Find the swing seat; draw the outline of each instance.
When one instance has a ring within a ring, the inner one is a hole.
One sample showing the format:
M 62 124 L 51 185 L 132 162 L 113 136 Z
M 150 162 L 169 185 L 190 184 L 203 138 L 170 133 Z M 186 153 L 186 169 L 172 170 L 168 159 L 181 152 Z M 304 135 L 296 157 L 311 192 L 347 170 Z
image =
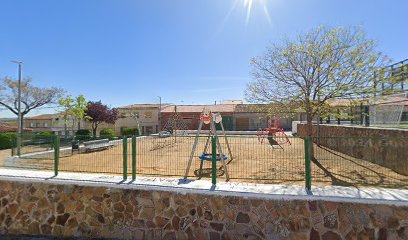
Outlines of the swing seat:
M 201 154 L 199 157 L 200 160 L 203 161 L 212 161 L 212 154 L 208 153 L 203 153 L 205 154 Z M 216 154 L 216 161 L 221 161 L 221 158 L 220 154 Z M 223 155 L 223 160 L 227 160 L 229 158 L 225 155 Z

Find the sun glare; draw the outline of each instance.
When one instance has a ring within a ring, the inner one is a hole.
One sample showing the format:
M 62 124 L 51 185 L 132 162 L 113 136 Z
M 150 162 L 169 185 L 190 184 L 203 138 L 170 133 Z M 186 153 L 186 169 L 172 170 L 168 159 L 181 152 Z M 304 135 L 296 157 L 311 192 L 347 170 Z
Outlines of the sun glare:
M 247 26 L 251 17 L 251 11 L 254 5 L 257 5 L 262 8 L 266 18 L 267 18 L 269 24 L 271 24 L 271 20 L 267 6 L 267 0 L 243 0 L 243 5 L 246 10 L 246 20 L 245 22 Z
M 251 19 L 251 14 L 254 9 L 254 11 L 253 15 L 260 15 L 265 17 L 269 25 L 272 25 L 272 23 L 270 15 L 268 9 L 268 4 L 269 4 L 271 0 L 234 0 L 232 5 L 231 6 L 231 7 L 224 17 L 222 21 L 219 25 L 216 32 L 215 31 L 214 37 L 221 33 L 232 15 L 233 15 L 240 6 L 240 4 L 244 4 L 242 6 L 246 13 L 245 21 L 245 25 L 246 27 Z M 275 3 L 278 0 L 274 0 Z M 256 17 L 257 16 L 252 16 L 252 17 Z
M 244 9 L 245 7 L 247 11 L 246 18 L 246 25 L 248 25 L 251 12 L 252 4 L 253 4 L 253 0 L 244 0 Z

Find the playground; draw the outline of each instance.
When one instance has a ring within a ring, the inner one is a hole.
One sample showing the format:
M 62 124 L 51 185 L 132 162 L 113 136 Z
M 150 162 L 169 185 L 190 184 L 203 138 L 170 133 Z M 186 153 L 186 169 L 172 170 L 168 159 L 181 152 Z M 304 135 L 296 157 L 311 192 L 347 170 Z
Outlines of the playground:
M 227 136 L 233 156 L 233 160 L 227 164 L 230 181 L 265 183 L 276 183 L 304 185 L 305 173 L 304 141 L 300 138 L 290 137 L 291 144 L 281 144 L 282 148 L 276 148 L 267 142 L 261 143 L 256 136 Z M 390 169 L 371 162 L 346 155 L 332 150 L 319 147 L 315 144 L 315 151 L 316 161 L 312 161 L 311 166 L 312 179 L 313 185 L 376 186 L 407 188 L 408 182 L 408 176 L 397 173 Z M 136 172 L 138 176 L 177 177 L 181 178 L 184 176 L 195 140 L 195 136 L 190 135 L 164 138 L 150 137 L 137 139 L 136 156 Z M 123 164 L 123 144 L 116 144 L 106 150 L 84 153 L 75 153 L 71 155 L 70 151 L 60 151 L 59 166 L 60 171 L 96 173 L 117 174 L 122 174 Z M 32 154 L 13 162 L 13 167 L 43 170 L 53 170 L 54 164 L 52 151 L 44 154 Z M 198 171 L 200 167 L 200 157 L 207 141 L 207 136 L 200 136 L 197 142 L 197 150 L 193 157 L 188 179 L 193 180 L 210 177 L 211 161 L 203 161 L 203 170 L 200 178 Z M 129 140 L 127 147 L 128 174 L 132 172 L 131 159 L 131 144 Z M 226 181 L 222 166 L 219 161 L 216 168 L 221 168 L 217 181 Z M 2 159 L 10 154 L 10 150 L 1 150 Z M 227 149 L 224 137 L 219 137 L 223 149 Z
M 260 129 L 256 135 L 227 135 L 223 127 L 221 114 L 204 110 L 200 116 L 200 124 L 196 132 L 189 135 L 177 135 L 177 129 L 183 129 L 175 117 L 169 125 L 175 132 L 165 137 L 155 136 L 145 136 L 136 138 L 133 146 L 131 138 L 127 138 L 127 144 L 122 139 L 109 141 L 108 139 L 88 141 L 83 143 L 82 151 L 74 151 L 67 145 L 59 147 L 58 167 L 59 171 L 115 174 L 132 173 L 132 159 L 135 158 L 135 171 L 138 176 L 176 177 L 193 180 L 197 179 L 210 178 L 212 174 L 212 151 L 216 150 L 216 173 L 218 181 L 234 181 L 264 183 L 279 183 L 304 185 L 306 174 L 305 140 L 285 133 L 279 125 L 279 121 L 272 122 L 268 128 Z M 376 155 L 368 155 L 363 158 L 362 151 L 371 151 L 358 145 L 371 146 L 378 146 L 374 149 L 385 151 L 377 155 L 394 155 L 403 148 L 395 144 L 395 139 L 383 140 L 363 138 L 359 140 L 348 141 L 343 138 L 326 138 L 318 140 L 321 144 L 314 143 L 314 158 L 310 159 L 311 179 L 314 185 L 367 186 L 408 188 L 408 177 L 402 169 L 397 168 L 389 162 L 381 162 Z M 5 167 L 45 170 L 53 170 L 55 166 L 53 146 L 47 144 L 40 146 L 23 146 L 21 158 L 10 158 L 11 150 L 0 150 L 0 164 Z M 203 130 L 203 125 L 209 125 L 209 130 Z M 349 149 L 351 154 L 345 154 L 343 149 Z

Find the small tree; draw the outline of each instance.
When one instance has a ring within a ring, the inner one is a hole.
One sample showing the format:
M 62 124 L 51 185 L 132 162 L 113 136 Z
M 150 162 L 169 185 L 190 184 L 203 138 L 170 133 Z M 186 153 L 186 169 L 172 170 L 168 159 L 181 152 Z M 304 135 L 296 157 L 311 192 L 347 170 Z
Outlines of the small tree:
M 86 112 L 86 116 L 91 123 L 92 125 L 93 136 L 95 137 L 97 132 L 98 125 L 103 122 L 111 124 L 114 124 L 118 118 L 119 114 L 116 108 L 110 108 L 106 105 L 102 104 L 100 100 L 96 102 L 89 102 L 87 106 Z
M 23 127 L 23 120 L 24 116 L 34 109 L 56 102 L 58 96 L 63 93 L 63 90 L 58 88 L 53 87 L 49 88 L 44 88 L 36 87 L 31 84 L 31 78 L 25 78 L 21 83 L 21 124 Z M 1 80 L 2 84 L 0 86 L 0 106 L 4 106 L 9 110 L 16 115 L 18 115 L 18 81 L 8 77 L 6 77 Z
M 74 98 L 68 95 L 67 97 L 60 96 L 58 100 L 59 105 L 64 109 L 61 113 L 63 115 L 65 130 L 65 134 L 67 131 L 67 124 L 68 120 L 72 120 L 72 130 L 74 130 L 75 126 L 75 122 L 77 122 L 78 126 L 78 131 L 80 128 L 80 123 L 85 117 L 85 113 L 87 109 L 87 103 L 84 96 L 80 95 Z
M 277 113 L 291 112 L 302 109 L 306 112 L 307 124 L 307 136 L 311 137 L 313 132 L 312 125 L 313 118 L 328 109 L 327 104 L 329 100 L 337 98 L 352 98 L 369 96 L 374 91 L 372 82 L 373 72 L 384 65 L 384 58 L 380 52 L 376 51 L 374 41 L 366 38 L 364 31 L 360 28 L 336 28 L 320 27 L 291 40 L 286 40 L 279 44 L 271 44 L 264 56 L 252 58 L 253 74 L 255 80 L 247 85 L 246 96 L 250 102 L 259 103 L 271 103 Z M 313 158 L 313 146 L 310 150 Z

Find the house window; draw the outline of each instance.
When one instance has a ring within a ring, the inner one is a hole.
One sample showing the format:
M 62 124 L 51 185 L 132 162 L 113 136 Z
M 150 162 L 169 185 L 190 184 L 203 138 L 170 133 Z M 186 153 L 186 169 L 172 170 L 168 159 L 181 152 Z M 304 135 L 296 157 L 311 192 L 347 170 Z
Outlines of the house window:
M 48 125 L 49 124 L 45 123 L 44 122 L 43 127 L 48 127 Z
M 152 112 L 148 111 L 149 112 L 145 112 L 144 115 L 145 118 L 152 118 Z
M 31 126 L 29 127 L 34 127 L 34 123 L 32 122 L 31 121 L 29 125 Z
M 36 123 L 36 127 L 40 127 L 40 123 Z

